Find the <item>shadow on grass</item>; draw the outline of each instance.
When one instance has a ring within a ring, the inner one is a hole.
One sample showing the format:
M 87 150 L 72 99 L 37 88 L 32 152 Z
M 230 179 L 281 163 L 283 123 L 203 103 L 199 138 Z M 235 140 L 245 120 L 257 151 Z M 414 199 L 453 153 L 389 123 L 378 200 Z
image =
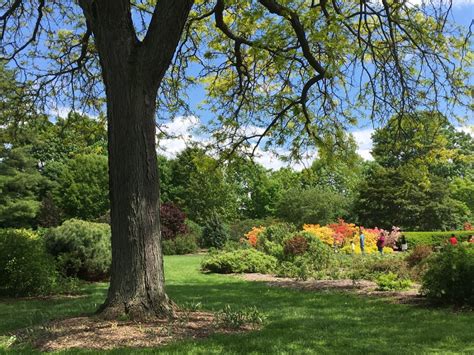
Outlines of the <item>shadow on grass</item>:
M 18 329 L 40 324 L 48 321 L 54 319 L 93 313 L 104 300 L 107 288 L 107 284 L 103 283 L 87 284 L 82 287 L 81 292 L 85 297 L 74 298 L 58 296 L 52 299 L 22 299 L 18 300 L 12 299 L 0 299 L 0 334 L 5 334 Z
M 380 298 L 359 296 L 346 293 L 329 291 L 317 292 L 292 290 L 269 287 L 262 283 L 232 282 L 224 284 L 206 286 L 201 284 L 181 285 L 168 285 L 168 292 L 178 303 L 191 302 L 201 302 L 206 309 L 217 310 L 228 304 L 236 308 L 245 307 L 254 305 L 268 316 L 267 324 L 261 331 L 231 336 L 216 335 L 205 341 L 190 341 L 167 346 L 161 351 L 208 352 L 246 353 L 253 352 L 274 353 L 278 352 L 363 353 L 371 352 L 376 353 L 467 352 L 474 351 L 474 339 L 470 331 L 474 318 L 473 313 L 457 314 L 441 309 L 426 309 L 405 305 L 391 304 Z
M 218 311 L 228 304 L 234 309 L 255 306 L 269 318 L 261 330 L 246 333 L 229 335 L 215 334 L 206 339 L 180 341 L 158 349 L 116 349 L 109 353 L 141 353 L 145 352 L 184 353 L 298 353 L 358 353 L 401 354 L 435 352 L 442 353 L 474 353 L 474 338 L 471 331 L 474 318 L 473 312 L 456 313 L 443 309 L 428 309 L 401 304 L 392 304 L 380 298 L 359 296 L 353 294 L 333 291 L 307 291 L 270 287 L 261 282 L 246 282 L 235 277 L 218 275 L 205 275 L 198 272 L 200 257 L 169 257 L 165 260 L 168 294 L 177 304 L 201 303 L 204 309 Z M 107 284 L 87 285 L 84 291 L 87 297 L 76 299 L 0 302 L 0 334 L 5 334 L 13 330 L 41 323 L 50 319 L 92 313 L 105 298 Z M 71 350 L 67 353 L 84 353 L 84 350 Z

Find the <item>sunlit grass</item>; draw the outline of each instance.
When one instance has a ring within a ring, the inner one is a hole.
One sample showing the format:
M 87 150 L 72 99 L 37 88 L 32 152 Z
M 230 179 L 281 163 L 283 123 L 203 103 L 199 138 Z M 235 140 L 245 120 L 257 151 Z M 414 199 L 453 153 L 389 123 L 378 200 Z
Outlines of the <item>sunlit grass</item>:
M 178 256 L 165 258 L 167 289 L 172 299 L 179 304 L 201 302 L 205 310 L 218 310 L 228 303 L 234 308 L 255 306 L 268 316 L 266 324 L 260 331 L 229 335 L 216 334 L 207 339 L 180 341 L 158 349 L 119 349 L 110 353 L 148 352 L 185 353 L 348 353 L 406 354 L 411 353 L 474 353 L 474 338 L 472 331 L 474 313 L 455 313 L 447 309 L 429 309 L 406 305 L 392 304 L 383 299 L 358 296 L 346 293 L 301 291 L 269 287 L 263 283 L 247 282 L 231 276 L 201 274 L 199 270 L 200 256 Z M 0 350 L 9 340 L 9 331 L 41 323 L 50 319 L 94 312 L 105 296 L 106 284 L 92 284 L 84 287 L 85 297 L 76 299 L 0 301 Z

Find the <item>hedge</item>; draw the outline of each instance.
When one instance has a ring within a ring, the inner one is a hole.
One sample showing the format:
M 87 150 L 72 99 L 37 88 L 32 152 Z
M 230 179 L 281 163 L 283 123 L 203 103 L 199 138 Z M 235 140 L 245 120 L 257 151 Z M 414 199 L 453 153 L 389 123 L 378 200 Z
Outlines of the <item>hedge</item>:
M 424 245 L 437 246 L 442 245 L 447 242 L 451 235 L 454 234 L 459 242 L 466 241 L 469 235 L 474 235 L 474 231 L 471 230 L 463 231 L 444 231 L 422 232 L 402 232 L 406 237 L 408 244 L 409 248 L 411 249 L 418 245 Z
M 44 247 L 43 240 L 33 231 L 22 229 L 0 229 L 0 296 L 11 296 L 16 297 L 23 296 L 46 295 L 54 292 L 58 285 L 58 275 L 55 269 L 55 263 L 53 257 L 48 254 Z

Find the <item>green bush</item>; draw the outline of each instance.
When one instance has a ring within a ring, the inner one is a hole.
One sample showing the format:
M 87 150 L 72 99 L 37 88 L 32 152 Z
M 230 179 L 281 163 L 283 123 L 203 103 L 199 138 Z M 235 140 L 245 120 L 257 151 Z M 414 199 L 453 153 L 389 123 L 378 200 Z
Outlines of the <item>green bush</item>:
M 302 255 L 298 255 L 282 262 L 279 266 L 277 272 L 279 276 L 285 276 L 305 280 L 310 277 L 314 277 L 317 278 L 321 273 L 330 268 L 334 260 L 335 256 L 331 248 L 308 233 L 302 232 L 288 236 L 285 241 L 294 240 L 295 236 L 305 238 L 307 243 L 306 252 Z
M 454 246 L 446 246 L 441 252 L 433 254 L 428 260 L 428 268 L 423 277 L 422 287 L 422 291 L 427 297 L 433 301 L 446 304 L 459 305 L 467 305 L 474 306 L 474 245 L 470 244 L 463 244 Z
M 186 234 L 188 235 L 192 235 L 198 243 L 202 238 L 203 230 L 204 229 L 200 225 L 193 221 L 189 219 L 186 219 L 185 222 L 187 229 L 188 230 Z
M 471 231 L 437 231 L 433 232 L 406 232 L 402 233 L 406 236 L 409 250 L 414 247 L 418 245 L 441 246 L 445 244 L 453 233 L 456 236 L 459 242 L 465 241 L 469 235 L 474 233 Z
M 417 245 L 409 254 L 405 259 L 410 267 L 414 267 L 418 265 L 429 257 L 433 252 L 432 247 L 428 245 Z
M 61 226 L 48 230 L 45 234 L 45 238 L 47 250 L 56 258 L 59 268 L 63 275 L 68 276 L 76 276 L 82 279 L 91 281 L 104 279 L 108 276 L 111 263 L 111 234 L 109 225 L 72 219 L 64 222 Z
M 212 213 L 206 221 L 203 229 L 202 238 L 202 247 L 211 247 L 221 249 L 229 238 L 229 234 L 225 225 L 220 218 L 216 213 Z
M 271 272 L 275 269 L 277 262 L 276 258 L 265 254 L 254 249 L 242 249 L 228 252 L 221 252 L 210 254 L 202 261 L 201 266 L 202 270 L 218 273 L 267 273 Z
M 287 277 L 294 278 L 298 280 L 306 280 L 311 277 L 315 277 L 317 272 L 314 268 L 311 262 L 311 259 L 306 256 L 297 256 L 291 261 L 283 261 L 278 267 L 277 272 L 277 276 Z
M 301 235 L 305 236 L 309 242 L 309 246 L 307 254 L 309 255 L 316 270 L 320 270 L 329 267 L 333 263 L 335 256 L 332 248 L 318 239 L 313 237 L 310 233 L 301 233 Z
M 383 291 L 390 291 L 405 290 L 410 288 L 412 284 L 410 280 L 398 278 L 400 277 L 397 274 L 390 272 L 386 274 L 381 274 L 377 277 L 376 281 L 378 288 L 378 290 Z
M 365 255 L 354 255 L 352 258 L 352 264 L 350 267 L 350 278 L 355 279 L 375 280 L 382 274 L 394 273 L 399 279 L 406 279 L 412 277 L 406 261 L 404 260 L 403 255 L 391 254 L 387 255 L 367 254 Z
M 278 223 L 267 227 L 266 227 L 264 231 L 259 235 L 259 240 L 266 240 L 278 243 L 283 245 L 283 241 L 287 238 L 289 234 L 293 233 L 297 230 L 294 225 L 287 223 Z
M 261 226 L 265 227 L 273 225 L 278 221 L 273 218 L 269 217 L 264 219 L 246 219 L 234 222 L 229 226 L 229 235 L 231 240 L 235 241 L 239 241 L 248 232 L 254 227 L 258 227 Z
M 178 235 L 175 239 L 169 240 L 162 240 L 163 254 L 166 255 L 181 255 L 195 253 L 198 248 L 197 241 L 194 235 L 184 234 L 186 235 Z
M 263 252 L 266 254 L 271 255 L 281 260 L 284 258 L 284 241 L 292 236 L 292 234 L 295 230 L 295 227 L 293 225 L 286 223 L 280 223 L 269 226 L 258 236 L 257 244 L 256 246 L 258 250 Z
M 34 232 L 22 229 L 0 229 L 0 295 L 17 297 L 22 296 L 43 295 L 51 293 L 55 290 L 58 284 L 58 274 L 55 269 L 55 263 L 53 258 L 47 254 L 42 240 Z

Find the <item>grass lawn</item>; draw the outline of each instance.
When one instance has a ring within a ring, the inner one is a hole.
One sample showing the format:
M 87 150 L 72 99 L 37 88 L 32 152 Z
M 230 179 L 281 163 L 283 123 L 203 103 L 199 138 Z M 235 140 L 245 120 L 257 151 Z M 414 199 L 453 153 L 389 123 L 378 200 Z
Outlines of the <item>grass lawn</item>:
M 132 353 L 150 352 L 179 353 L 328 353 L 332 354 L 351 353 L 403 354 L 414 353 L 474 353 L 474 312 L 457 313 L 444 309 L 425 309 L 408 305 L 391 304 L 381 299 L 334 292 L 314 292 L 268 287 L 262 283 L 243 281 L 230 276 L 200 274 L 199 270 L 200 256 L 175 256 L 165 258 L 167 289 L 170 296 L 179 304 L 201 302 L 205 310 L 218 310 L 228 303 L 234 308 L 255 306 L 269 317 L 265 325 L 260 331 L 229 335 L 214 335 L 207 339 L 182 341 L 157 349 L 126 349 L 114 350 L 109 353 Z M 41 323 L 49 319 L 91 313 L 105 297 L 106 284 L 92 284 L 84 288 L 85 298 L 60 298 L 53 300 L 0 300 L 0 349 L 4 348 L 8 340 L 7 334 L 13 330 Z M 82 352 L 75 349 L 69 353 Z

